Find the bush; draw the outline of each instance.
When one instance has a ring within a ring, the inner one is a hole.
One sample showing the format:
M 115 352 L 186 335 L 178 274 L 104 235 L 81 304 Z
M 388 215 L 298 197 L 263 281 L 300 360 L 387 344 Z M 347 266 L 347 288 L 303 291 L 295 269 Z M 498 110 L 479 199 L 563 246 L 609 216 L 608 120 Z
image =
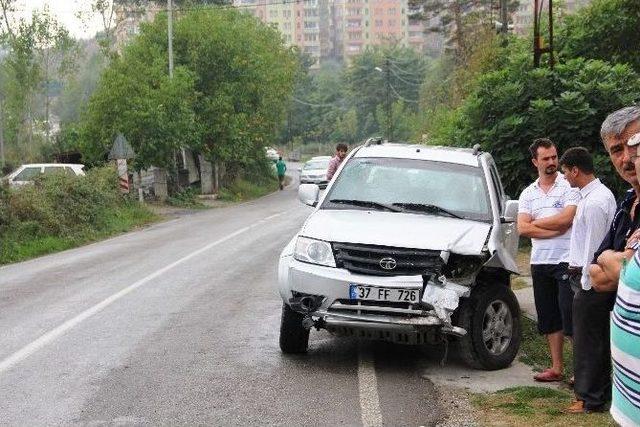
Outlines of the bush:
M 597 172 L 614 191 L 620 192 L 624 185 L 616 176 L 611 164 L 605 159 L 606 153 L 599 137 L 600 126 L 606 115 L 615 110 L 635 103 L 640 93 L 640 79 L 630 66 L 618 64 L 614 65 L 598 60 L 573 59 L 559 65 L 553 70 L 542 68 L 531 68 L 528 52 L 515 51 L 504 67 L 485 74 L 479 79 L 476 89 L 455 114 L 442 122 L 439 137 L 456 145 L 472 147 L 477 142 L 494 155 L 508 193 L 514 197 L 535 178 L 535 171 L 530 162 L 528 146 L 536 137 L 548 137 L 557 143 L 560 153 L 572 146 L 583 145 L 592 152 L 599 167 Z
M 116 171 L 109 166 L 90 170 L 85 177 L 56 175 L 39 178 L 34 184 L 15 190 L 0 186 L 0 264 L 21 259 L 55 250 L 64 249 L 115 232 L 124 231 L 134 225 L 147 222 L 153 219 L 153 215 L 144 207 L 120 194 Z

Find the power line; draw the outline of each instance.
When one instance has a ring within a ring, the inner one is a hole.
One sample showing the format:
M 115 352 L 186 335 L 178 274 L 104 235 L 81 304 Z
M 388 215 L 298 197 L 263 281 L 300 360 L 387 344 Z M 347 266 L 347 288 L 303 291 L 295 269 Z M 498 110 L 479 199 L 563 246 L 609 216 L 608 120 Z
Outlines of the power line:
M 396 97 L 406 102 L 415 103 L 420 103 L 420 101 L 418 100 L 412 100 L 404 97 L 398 93 L 398 92 L 390 82 L 389 81 L 389 86 L 392 90 Z
M 337 104 L 339 103 L 323 104 L 319 104 L 307 102 L 296 98 L 297 97 L 292 97 L 292 100 L 297 103 L 308 106 L 316 108 L 327 108 L 331 107 L 336 108 L 340 108 L 344 109 L 344 107 L 340 105 Z
M 415 82 L 407 80 L 397 74 L 396 73 L 392 68 L 391 71 L 391 72 L 397 79 L 406 84 L 417 86 L 422 86 L 423 82 Z

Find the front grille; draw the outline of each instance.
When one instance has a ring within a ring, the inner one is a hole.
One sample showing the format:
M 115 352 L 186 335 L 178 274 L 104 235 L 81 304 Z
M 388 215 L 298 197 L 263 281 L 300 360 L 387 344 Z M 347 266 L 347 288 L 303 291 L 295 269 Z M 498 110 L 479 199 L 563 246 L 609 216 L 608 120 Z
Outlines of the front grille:
M 337 267 L 346 269 L 352 272 L 371 275 L 386 276 L 413 275 L 430 275 L 439 270 L 443 263 L 440 257 L 440 251 L 416 249 L 411 249 L 359 244 L 333 243 L 333 249 Z M 392 258 L 396 263 L 396 267 L 392 270 L 383 269 L 380 263 L 383 258 Z
M 328 309 L 328 313 L 371 314 L 383 315 L 404 316 L 414 316 L 423 314 L 424 310 L 417 304 L 413 304 L 405 302 L 394 302 L 374 301 L 360 300 L 338 299 Z

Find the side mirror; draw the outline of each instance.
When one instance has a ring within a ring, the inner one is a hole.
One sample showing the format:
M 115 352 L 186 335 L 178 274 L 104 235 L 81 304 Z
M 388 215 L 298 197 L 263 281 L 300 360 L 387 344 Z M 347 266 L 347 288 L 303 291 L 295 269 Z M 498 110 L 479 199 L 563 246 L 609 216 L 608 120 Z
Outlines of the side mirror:
M 302 203 L 314 207 L 317 205 L 319 197 L 319 187 L 314 184 L 301 184 L 298 189 L 298 197 Z
M 508 200 L 506 202 L 504 215 L 501 219 L 501 223 L 511 223 L 517 221 L 518 209 L 518 200 Z

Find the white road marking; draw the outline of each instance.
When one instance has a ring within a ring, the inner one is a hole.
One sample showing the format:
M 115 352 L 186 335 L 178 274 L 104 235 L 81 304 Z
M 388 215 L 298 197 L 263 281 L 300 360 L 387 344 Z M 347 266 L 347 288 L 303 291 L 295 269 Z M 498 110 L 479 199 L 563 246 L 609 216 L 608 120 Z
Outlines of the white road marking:
M 359 351 L 358 372 L 359 394 L 361 410 L 361 418 L 364 427 L 378 427 L 382 426 L 382 421 L 375 369 L 373 357 L 370 351 L 365 349 L 360 344 Z
M 199 255 L 208 250 L 229 240 L 254 228 L 261 224 L 279 216 L 286 214 L 288 212 L 282 212 L 262 219 L 249 226 L 240 229 L 193 252 L 141 279 L 86 310 L 43 335 L 21 349 L 0 361 L 0 374 L 5 372 L 26 358 L 33 354 L 61 336 L 71 329 L 133 291 L 177 266 Z

